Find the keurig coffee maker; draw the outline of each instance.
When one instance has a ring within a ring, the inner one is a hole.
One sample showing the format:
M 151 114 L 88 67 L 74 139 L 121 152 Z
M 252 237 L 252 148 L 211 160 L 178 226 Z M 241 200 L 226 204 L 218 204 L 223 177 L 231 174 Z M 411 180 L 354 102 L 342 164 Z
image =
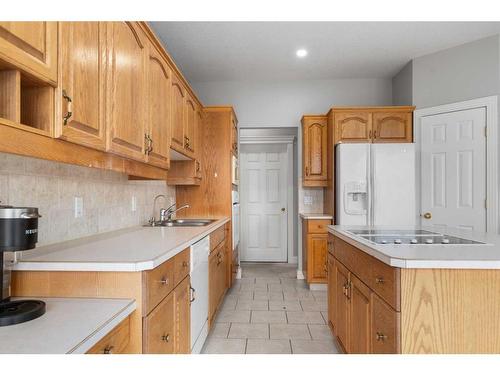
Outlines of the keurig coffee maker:
M 10 262 L 6 261 L 5 256 L 5 252 L 23 251 L 35 248 L 38 237 L 38 219 L 40 216 L 37 208 L 27 207 L 17 207 L 0 205 L 0 268 L 2 271 L 2 276 L 0 279 L 0 327 L 16 324 L 28 321 L 39 317 L 45 313 L 45 304 L 43 301 L 31 300 L 10 300 L 11 294 L 10 290 L 11 278 Z

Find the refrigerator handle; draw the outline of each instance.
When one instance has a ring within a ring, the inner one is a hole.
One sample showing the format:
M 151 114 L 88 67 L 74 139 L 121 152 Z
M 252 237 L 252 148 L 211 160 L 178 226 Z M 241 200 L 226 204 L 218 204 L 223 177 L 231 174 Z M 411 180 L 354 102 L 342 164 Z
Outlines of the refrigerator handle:
M 374 196 L 373 187 L 373 172 L 372 149 L 371 145 L 368 145 L 367 159 L 367 169 L 366 167 L 367 175 L 366 177 L 368 186 L 367 191 L 368 191 L 367 214 L 366 218 L 367 222 L 366 225 L 373 225 L 373 194 Z

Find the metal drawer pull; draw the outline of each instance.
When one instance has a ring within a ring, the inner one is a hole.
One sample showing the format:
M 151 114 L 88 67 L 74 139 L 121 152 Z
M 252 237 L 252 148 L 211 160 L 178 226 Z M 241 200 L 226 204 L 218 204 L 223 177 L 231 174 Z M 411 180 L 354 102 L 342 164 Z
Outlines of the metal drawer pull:
M 67 125 L 69 120 L 72 116 L 72 100 L 70 96 L 68 96 L 66 90 L 63 89 L 62 92 L 62 96 L 67 102 L 68 103 L 67 108 L 67 112 L 63 117 L 63 125 Z
M 190 285 L 191 297 L 190 301 L 191 303 L 195 301 L 196 297 L 195 294 L 196 290 L 191 286 Z
M 183 261 L 182 266 L 185 268 L 189 266 L 189 263 L 187 261 Z
M 103 354 L 112 354 L 112 352 L 114 348 L 114 346 L 108 346 L 103 350 Z
M 164 277 L 163 276 L 160 282 L 162 285 L 168 285 L 168 278 Z
M 384 278 L 380 276 L 376 277 L 376 283 L 379 284 L 384 284 L 385 282 Z
M 168 334 L 164 335 L 166 334 L 164 334 L 161 339 L 163 340 L 161 341 L 164 341 L 168 343 L 170 340 L 170 335 Z
M 385 341 L 387 338 L 387 336 L 382 333 L 378 332 L 376 332 L 376 340 L 379 341 Z

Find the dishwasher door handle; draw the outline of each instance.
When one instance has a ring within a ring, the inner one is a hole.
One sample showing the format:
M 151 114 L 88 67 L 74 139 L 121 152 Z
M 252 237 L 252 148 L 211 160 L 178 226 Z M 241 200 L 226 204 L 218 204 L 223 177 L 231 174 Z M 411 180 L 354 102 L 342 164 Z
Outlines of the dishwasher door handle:
M 196 290 L 191 286 L 190 285 L 191 297 L 190 301 L 191 303 L 195 301 L 196 298 L 195 295 Z

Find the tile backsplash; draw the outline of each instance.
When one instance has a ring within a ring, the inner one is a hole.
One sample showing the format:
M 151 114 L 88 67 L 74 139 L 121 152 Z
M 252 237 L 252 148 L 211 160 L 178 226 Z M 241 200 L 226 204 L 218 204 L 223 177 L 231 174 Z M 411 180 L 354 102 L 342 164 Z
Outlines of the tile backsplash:
M 300 213 L 323 213 L 323 204 L 324 192 L 323 188 L 319 188 L 305 187 L 302 186 L 302 181 L 299 181 L 299 200 L 298 204 Z
M 175 188 L 166 185 L 166 181 L 129 181 L 126 174 L 13 155 L 0 152 L 0 201 L 4 204 L 38 207 L 42 217 L 39 221 L 39 245 L 49 244 L 142 224 L 152 215 L 154 197 L 159 194 L 164 194 L 167 198 L 167 203 L 159 199 L 158 206 L 165 206 L 175 202 Z M 75 219 L 74 209 L 75 196 L 83 199 L 83 215 Z M 135 212 L 132 202 L 135 198 Z

